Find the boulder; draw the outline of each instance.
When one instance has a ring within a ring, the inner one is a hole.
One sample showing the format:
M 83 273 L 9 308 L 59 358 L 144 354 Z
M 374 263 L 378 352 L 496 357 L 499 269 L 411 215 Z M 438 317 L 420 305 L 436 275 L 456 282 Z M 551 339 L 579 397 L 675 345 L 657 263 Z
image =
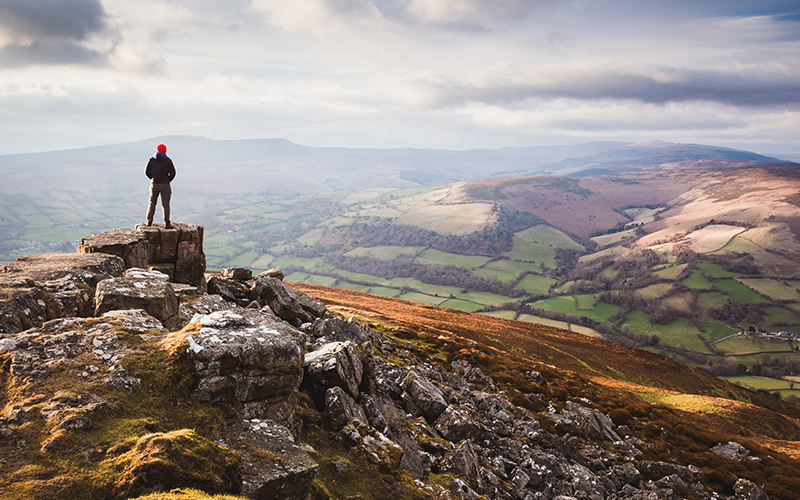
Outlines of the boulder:
M 94 288 L 99 281 L 117 276 L 122 276 L 124 269 L 123 262 L 116 256 L 101 254 L 38 254 L 20 258 L 4 267 L 4 271 L 0 276 L 0 333 L 9 334 L 40 326 L 46 321 L 63 316 L 87 317 L 94 314 Z
M 418 410 L 429 424 L 433 424 L 445 410 L 448 405 L 444 398 L 441 390 L 431 381 L 421 376 L 413 370 L 410 370 L 399 384 L 403 391 L 401 396 L 404 404 L 408 409 Z M 415 410 L 408 413 L 416 414 Z
M 174 282 L 175 270 L 175 264 L 171 263 L 156 263 L 150 264 L 147 267 L 148 270 L 155 271 L 163 274 L 167 276 L 170 282 Z
M 0 275 L 0 287 L 4 281 L 28 277 L 38 283 L 63 279 L 79 284 L 84 284 L 94 289 L 98 282 L 109 278 L 123 276 L 125 269 L 124 261 L 113 255 L 95 253 L 91 254 L 69 253 L 43 253 L 21 257 L 5 266 L 6 272 Z
M 739 461 L 743 460 L 751 453 L 748 449 L 738 443 L 732 441 L 727 443 L 721 443 L 711 448 L 711 452 L 721 457 Z
M 48 312 L 43 291 L 32 279 L 19 278 L 15 280 L 2 281 L 0 291 L 0 334 L 11 334 L 23 331 L 36 326 L 40 326 L 47 320 L 52 318 L 53 314 Z
M 441 463 L 441 470 L 444 472 L 451 472 L 470 482 L 472 486 L 480 487 L 482 482 L 480 476 L 480 466 L 478 457 L 473 448 L 471 440 L 464 440 L 458 444 L 455 448 L 449 451 Z
M 657 480 L 672 475 L 678 475 L 684 482 L 688 483 L 692 481 L 693 477 L 693 472 L 688 468 L 680 465 L 663 462 L 656 462 L 643 460 L 635 464 L 643 479 L 648 480 Z
M 400 465 L 403 450 L 398 444 L 377 431 L 362 421 L 356 419 L 351 421 L 341 429 L 340 434 L 350 440 L 362 452 L 366 455 L 367 460 L 387 471 L 397 469 Z M 343 391 L 342 395 L 347 396 Z
M 312 482 L 319 472 L 319 466 L 295 440 L 287 428 L 270 420 L 250 419 L 237 421 L 228 426 L 222 438 L 224 443 L 241 454 L 241 495 L 258 500 L 269 500 L 277 498 L 291 500 L 304 500 L 308 498 Z
M 146 268 L 149 262 L 148 255 L 149 247 L 147 238 L 141 233 L 130 229 L 122 228 L 92 235 L 81 239 L 77 252 L 86 254 L 97 253 L 116 255 L 124 261 L 125 268 Z
M 336 386 L 327 390 L 325 394 L 325 404 L 330 416 L 331 422 L 335 429 L 341 429 L 349 423 L 356 421 L 368 426 L 368 419 L 363 409 L 357 404 L 355 400 L 346 393 L 341 387 Z
M 94 315 L 94 294 L 89 286 L 81 283 L 76 283 L 66 278 L 62 278 L 55 280 L 42 282 L 40 285 L 43 290 L 51 294 L 50 298 L 58 307 L 57 317 L 88 317 Z
M 252 271 L 249 269 L 237 267 L 231 267 L 229 268 L 223 268 L 221 271 L 221 277 L 223 278 L 240 281 L 246 281 L 252 279 Z
M 206 283 L 207 294 L 211 294 L 218 295 L 228 302 L 231 302 L 243 307 L 247 306 L 250 302 L 250 291 L 249 287 L 242 283 L 234 280 L 215 276 L 210 276 Z
M 740 478 L 734 485 L 734 492 L 735 494 L 733 498 L 736 500 L 769 500 L 769 496 L 755 484 L 748 480 Z
M 433 425 L 442 437 L 450 441 L 459 442 L 468 439 L 473 441 L 477 441 L 488 431 L 475 411 L 465 406 L 457 406 L 449 405 L 441 414 L 437 419 Z
M 161 322 L 147 313 L 144 309 L 136 309 L 132 310 L 116 310 L 107 312 L 102 315 L 102 318 L 113 319 L 120 321 L 124 328 L 130 332 L 139 333 L 145 333 L 155 331 L 155 333 L 165 333 L 165 328 Z
M 291 288 L 282 281 L 271 277 L 258 277 L 251 287 L 251 299 L 256 300 L 263 305 L 268 305 L 277 316 L 295 326 L 299 326 L 307 322 L 311 322 L 325 314 L 326 306 L 321 302 Z
M 205 315 L 197 315 L 187 327 L 188 352 L 195 361 L 195 367 L 201 378 L 195 393 L 202 401 L 223 402 L 247 402 L 259 400 L 275 403 L 285 400 L 298 389 L 302 379 L 303 343 L 297 339 L 301 334 L 276 318 L 251 310 L 224 310 Z
M 567 432 L 595 440 L 603 440 L 615 442 L 621 440 L 620 436 L 616 433 L 614 424 L 607 416 L 597 410 L 591 409 L 568 400 L 567 407 L 558 414 L 551 414 L 551 417 L 556 423 L 557 428 L 562 432 Z
M 256 276 L 256 278 L 268 277 L 280 280 L 284 280 L 284 275 L 283 271 L 278 268 L 272 268 L 268 270 L 261 273 Z
M 316 387 L 322 390 L 326 390 L 331 387 L 338 386 L 343 388 L 355 399 L 359 394 L 359 386 L 362 380 L 363 368 L 360 357 L 353 343 L 348 341 L 346 342 L 334 342 L 326 344 L 319 349 L 305 355 L 304 364 L 307 368 L 309 376 Z
M 135 268 L 127 271 L 125 277 L 108 279 L 99 283 L 95 295 L 95 315 L 99 316 L 106 312 L 116 310 L 142 309 L 152 316 L 163 321 L 175 315 L 178 311 L 178 300 L 165 274 Z

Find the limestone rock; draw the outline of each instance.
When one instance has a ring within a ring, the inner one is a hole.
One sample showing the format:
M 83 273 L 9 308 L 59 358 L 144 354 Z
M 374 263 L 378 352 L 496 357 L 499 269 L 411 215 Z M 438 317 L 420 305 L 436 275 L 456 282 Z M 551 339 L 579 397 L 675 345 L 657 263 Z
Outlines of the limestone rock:
M 247 402 L 257 400 L 282 401 L 298 390 L 302 377 L 303 348 L 297 338 L 300 333 L 277 319 L 252 310 L 232 311 L 228 310 L 195 317 L 192 322 L 195 326 L 194 333 L 188 335 L 189 353 L 196 361 L 196 368 L 201 378 L 195 393 L 203 401 Z
M 644 460 L 634 464 L 645 480 L 655 480 L 672 475 L 678 475 L 683 481 L 688 483 L 692 481 L 693 475 L 692 471 L 688 468 L 680 465 L 663 462 L 655 462 Z
M 734 484 L 735 500 L 770 500 L 767 494 L 752 482 L 741 478 Z
M 78 253 L 103 253 L 119 256 L 124 262 L 124 268 L 151 268 L 167 274 L 172 281 L 203 287 L 205 283 L 203 276 L 205 269 L 205 256 L 203 252 L 203 227 L 192 224 L 173 222 L 171 230 L 155 226 L 137 225 L 135 229 L 117 229 L 83 238 L 78 249 Z
M 317 350 L 306 354 L 304 364 L 307 368 L 309 377 L 319 389 L 326 390 L 331 387 L 338 386 L 344 388 L 354 398 L 359 396 L 359 385 L 362 379 L 363 371 L 362 363 L 353 343 L 349 342 L 334 342 L 326 344 Z
M 214 276 L 210 276 L 206 283 L 207 293 L 217 295 L 228 301 L 243 307 L 247 306 L 250 302 L 250 290 L 248 286 L 238 281 L 230 279 Z
M 36 326 L 41 326 L 49 317 L 44 294 L 41 288 L 31 279 L 16 279 L 16 280 L 2 282 L 3 288 L 0 288 L 0 334 L 11 334 L 23 331 Z
M 457 406 L 449 405 L 433 424 L 435 428 L 445 439 L 455 442 L 459 442 L 468 439 L 474 441 L 478 441 L 487 430 L 477 415 L 475 411 L 465 406 Z
M 471 440 L 464 440 L 446 455 L 441 465 L 441 470 L 445 472 L 451 472 L 467 480 L 474 486 L 480 487 L 482 482 L 480 476 L 480 466 L 478 457 L 473 448 Z
M 336 386 L 327 390 L 325 396 L 325 404 L 330 416 L 331 421 L 335 429 L 341 429 L 349 423 L 356 421 L 368 426 L 368 419 L 363 410 L 341 387 Z
M 148 243 L 146 237 L 140 233 L 130 229 L 121 228 L 102 233 L 94 234 L 81 240 L 76 252 L 85 254 L 98 253 L 116 255 L 124 261 L 125 268 L 146 268 L 148 261 Z
M 378 432 L 367 424 L 360 420 L 355 419 L 350 422 L 340 431 L 341 435 L 345 436 L 357 446 L 366 456 L 367 460 L 388 470 L 395 469 L 399 466 L 403 452 L 403 449 L 395 442 Z M 343 391 L 342 395 L 347 396 Z
M 256 276 L 256 278 L 268 277 L 280 280 L 284 280 L 284 275 L 283 271 L 278 268 L 272 268 L 268 270 L 261 273 Z
M 276 498 L 291 500 L 307 500 L 312 482 L 319 472 L 319 466 L 295 440 L 287 428 L 272 421 L 259 419 L 249 419 L 235 422 L 227 428 L 223 436 L 223 441 L 230 447 L 241 453 L 241 472 L 242 480 L 240 494 L 256 500 L 268 500 Z
M 152 316 L 163 321 L 178 313 L 178 300 L 168 280 L 167 276 L 157 272 L 134 268 L 126 272 L 125 277 L 107 279 L 98 284 L 95 296 L 96 308 L 96 315 L 101 315 L 106 312 L 116 310 L 142 309 Z
M 418 409 L 425 418 L 427 422 L 432 424 L 442 413 L 448 406 L 443 396 L 442 392 L 434 383 L 411 370 L 400 383 L 400 386 L 403 390 L 402 398 L 405 405 Z
M 56 280 L 41 282 L 40 287 L 51 294 L 51 300 L 57 304 L 59 310 L 57 314 L 60 317 L 88 317 L 93 315 L 94 311 L 94 295 L 89 287 L 83 284 L 77 284 L 65 277 Z
M 251 298 L 257 300 L 264 305 L 268 305 L 277 316 L 294 325 L 299 326 L 304 323 L 311 322 L 325 314 L 326 306 L 305 294 L 292 289 L 282 281 L 274 278 L 266 277 L 257 278 L 251 288 L 252 292 Z
M 252 270 L 238 267 L 231 267 L 229 268 L 223 268 L 221 271 L 221 275 L 223 278 L 240 281 L 246 281 L 252 279 Z
M 134 309 L 132 310 L 116 310 L 107 312 L 102 315 L 103 318 L 114 319 L 119 320 L 128 331 L 138 333 L 146 333 L 154 330 L 159 333 L 165 332 L 165 329 L 161 322 L 151 316 L 143 309 Z
M 118 257 L 102 254 L 40 254 L 22 257 L 4 267 L 8 271 L 0 274 L 0 333 L 9 334 L 40 326 L 46 321 L 51 320 L 63 315 L 78 316 L 88 316 L 94 314 L 93 289 L 99 281 L 112 277 L 122 276 L 124 269 L 123 263 Z
M 744 460 L 750 453 L 748 449 L 738 443 L 732 441 L 727 443 L 721 443 L 711 448 L 711 452 L 719 456 L 738 461 Z
M 585 407 L 571 401 L 567 401 L 567 407 L 558 414 L 552 414 L 551 417 L 556 423 L 557 427 L 563 432 L 567 432 L 585 437 L 589 439 L 600 440 L 605 440 L 615 442 L 621 440 L 620 436 L 614 431 L 615 426 L 607 416 L 596 410 Z

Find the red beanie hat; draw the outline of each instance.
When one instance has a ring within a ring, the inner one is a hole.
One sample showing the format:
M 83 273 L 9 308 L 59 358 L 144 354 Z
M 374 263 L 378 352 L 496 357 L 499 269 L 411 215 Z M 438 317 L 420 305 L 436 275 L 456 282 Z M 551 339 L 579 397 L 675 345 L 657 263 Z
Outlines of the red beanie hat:
M 163 144 L 159 144 L 157 147 L 157 152 L 162 153 L 166 153 L 167 149 L 165 145 Z

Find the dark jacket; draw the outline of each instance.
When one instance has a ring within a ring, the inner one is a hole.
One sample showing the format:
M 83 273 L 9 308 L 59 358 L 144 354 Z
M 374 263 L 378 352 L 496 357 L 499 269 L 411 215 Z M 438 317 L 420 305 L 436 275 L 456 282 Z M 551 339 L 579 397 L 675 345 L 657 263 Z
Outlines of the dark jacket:
M 172 160 L 162 153 L 159 153 L 150 159 L 147 165 L 145 173 L 148 178 L 152 179 L 153 183 L 162 184 L 170 183 L 175 177 L 176 173 Z

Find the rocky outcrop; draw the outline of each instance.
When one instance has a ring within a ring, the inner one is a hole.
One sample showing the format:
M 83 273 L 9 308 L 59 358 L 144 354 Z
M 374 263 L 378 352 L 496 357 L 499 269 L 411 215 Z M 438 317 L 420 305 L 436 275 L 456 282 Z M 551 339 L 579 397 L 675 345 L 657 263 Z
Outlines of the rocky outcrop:
M 278 498 L 289 500 L 306 500 L 312 482 L 319 472 L 319 466 L 298 444 L 287 428 L 269 420 L 253 419 L 245 419 L 234 423 L 227 428 L 222 438 L 222 442 L 241 454 L 241 485 L 240 494 L 256 500 L 269 500 Z
M 94 289 L 99 282 L 109 278 L 122 276 L 124 269 L 123 263 L 118 257 L 102 254 L 87 255 L 77 254 L 38 254 L 20 258 L 4 267 L 4 272 L 0 274 L 0 334 L 9 334 L 40 326 L 46 321 L 61 317 L 86 317 L 94 314 Z
M 137 225 L 135 229 L 117 229 L 83 238 L 78 248 L 79 253 L 99 253 L 119 256 L 124 262 L 126 269 L 135 268 L 154 269 L 169 276 L 170 281 L 197 286 L 205 286 L 204 275 L 206 262 L 203 250 L 203 238 L 204 228 L 197 225 L 173 221 L 171 229 L 155 226 Z
M 345 342 L 334 342 L 326 344 L 317 350 L 306 354 L 304 364 L 313 383 L 322 391 L 332 387 L 342 387 L 355 399 L 359 394 L 359 386 L 361 382 L 363 373 L 363 366 L 359 355 L 354 345 L 350 340 Z
M 326 307 L 323 303 L 291 288 L 281 280 L 265 276 L 256 279 L 251 287 L 253 300 L 257 300 L 260 304 L 269 306 L 277 316 L 297 326 L 310 322 L 324 315 Z
M 6 366 L 7 403 L 0 418 L 0 445 L 7 451 L 41 453 L 54 464 L 79 459 L 81 472 L 96 467 L 113 477 L 113 486 L 88 496 L 94 498 L 130 497 L 139 492 L 188 487 L 260 498 L 306 499 L 313 489 L 321 499 L 327 495 L 315 476 L 333 473 L 341 482 L 353 479 L 355 469 L 391 478 L 416 497 L 515 500 L 562 498 L 598 499 L 723 498 L 704 489 L 698 469 L 680 464 L 633 436 L 620 437 L 620 429 L 587 398 L 549 399 L 546 394 L 499 391 L 490 375 L 490 365 L 479 360 L 478 344 L 465 344 L 432 354 L 403 329 L 396 338 L 354 318 L 346 319 L 329 312 L 325 305 L 292 289 L 274 272 L 253 277 L 251 271 L 232 268 L 208 279 L 208 294 L 190 284 L 177 295 L 167 274 L 134 267 L 123 273 L 123 258 L 100 253 L 99 237 L 84 247 L 98 250 L 70 258 L 98 259 L 115 269 L 80 273 L 68 268 L 24 275 L 18 262 L 0 281 L 3 303 L 30 310 L 13 327 L 26 330 L 0 337 L 0 366 Z M 130 239 L 126 256 L 133 260 L 144 240 L 149 267 L 180 257 L 182 241 L 202 249 L 202 243 L 159 228 L 119 233 Z M 201 430 L 162 428 L 157 420 L 126 414 L 141 399 L 146 405 L 158 399 L 160 390 L 170 402 L 164 413 L 198 415 L 194 423 L 216 418 L 212 427 Z M 547 373 L 515 371 L 497 377 L 516 377 L 531 392 L 552 383 Z M 731 441 L 711 448 L 712 453 L 734 460 L 746 460 L 749 450 Z M 767 498 L 755 483 L 740 479 L 733 487 L 736 499 Z M 97 299 L 89 301 L 98 317 L 48 319 L 55 314 L 80 314 L 82 291 Z M 136 430 L 118 443 L 109 444 L 109 422 L 122 415 L 113 425 Z M 318 455 L 303 439 L 328 447 Z M 58 480 L 78 491 L 65 472 Z M 98 431 L 103 439 L 83 446 Z
M 126 269 L 133 268 L 146 268 L 149 262 L 149 247 L 147 239 L 142 233 L 130 229 L 122 228 L 82 238 L 76 252 L 85 254 L 98 253 L 116 255 L 122 259 Z
M 249 309 L 237 311 L 228 310 L 195 317 L 186 329 L 189 355 L 195 360 L 195 366 L 200 378 L 196 391 L 197 397 L 205 401 L 233 403 L 272 404 L 284 401 L 298 390 L 303 374 L 302 369 L 304 346 L 302 333 L 274 317 Z
M 124 277 L 107 279 L 99 283 L 95 295 L 96 315 L 101 315 L 109 311 L 119 310 L 142 309 L 152 316 L 163 321 L 175 315 L 178 311 L 178 300 L 170 284 L 167 276 L 156 271 L 146 271 L 142 269 L 134 268 L 127 270 Z
M 745 447 L 738 443 L 730 441 L 732 442 L 721 443 L 711 448 L 711 452 L 719 456 L 733 460 L 740 461 L 744 460 L 750 453 Z

